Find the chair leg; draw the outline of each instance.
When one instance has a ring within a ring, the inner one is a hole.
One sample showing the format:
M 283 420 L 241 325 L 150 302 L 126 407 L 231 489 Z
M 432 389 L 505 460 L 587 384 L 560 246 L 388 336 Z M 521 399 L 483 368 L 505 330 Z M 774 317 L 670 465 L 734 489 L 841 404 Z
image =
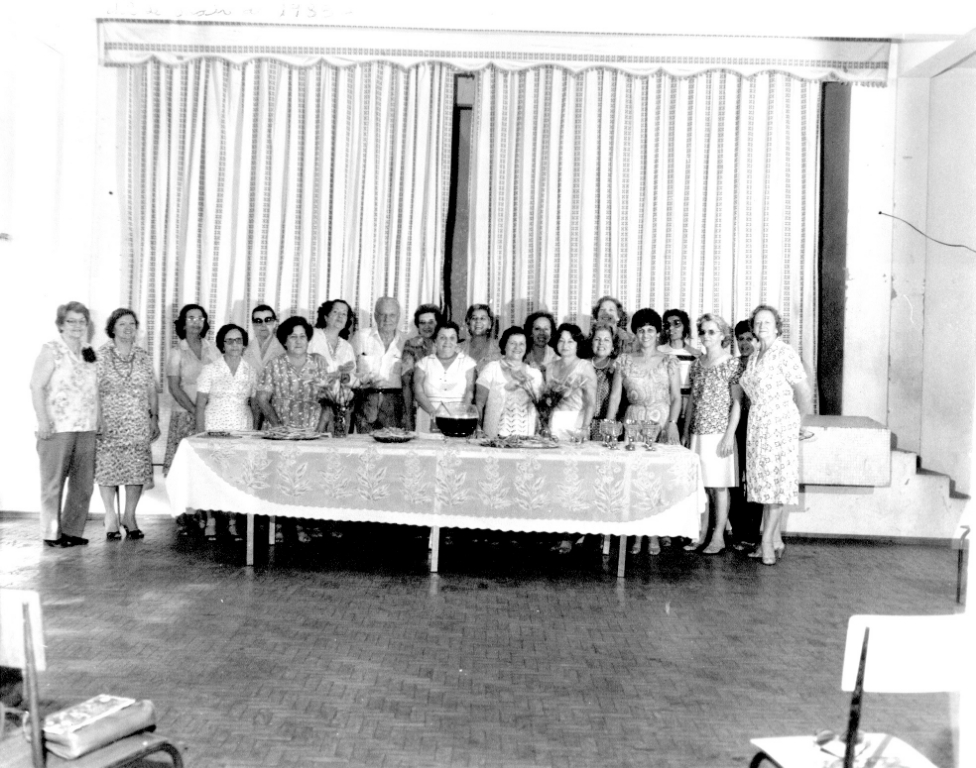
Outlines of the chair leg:
M 166 742 L 168 743 L 161 744 L 156 751 L 166 752 L 171 758 L 174 768 L 183 768 L 182 756 L 179 750 L 173 744 Z
M 956 600 L 957 604 L 962 602 L 963 585 L 965 573 L 965 563 L 966 551 L 965 547 L 961 545 L 958 554 L 957 577 L 957 583 Z
M 749 768 L 758 768 L 764 762 L 768 762 L 777 768 L 782 768 L 779 764 L 771 758 L 763 751 L 759 751 L 753 758 L 750 764 Z

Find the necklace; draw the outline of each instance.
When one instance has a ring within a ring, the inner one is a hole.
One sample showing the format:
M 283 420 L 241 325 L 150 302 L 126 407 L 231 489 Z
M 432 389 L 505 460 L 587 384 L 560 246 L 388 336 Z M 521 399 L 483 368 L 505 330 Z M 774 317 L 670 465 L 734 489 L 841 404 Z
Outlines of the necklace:
M 130 351 L 128 358 L 123 358 L 118 355 L 115 346 L 113 345 L 111 353 L 113 368 L 120 377 L 126 380 L 130 379 L 132 375 L 134 366 L 134 349 Z M 124 374 L 119 367 L 119 363 L 125 364 L 126 368 Z
M 336 356 L 339 344 L 340 338 L 337 334 L 334 342 L 326 336 L 327 343 L 332 357 L 334 358 Z
M 596 370 L 604 370 L 609 367 L 613 359 L 608 356 L 603 364 L 597 364 L 597 362 L 592 363 Z

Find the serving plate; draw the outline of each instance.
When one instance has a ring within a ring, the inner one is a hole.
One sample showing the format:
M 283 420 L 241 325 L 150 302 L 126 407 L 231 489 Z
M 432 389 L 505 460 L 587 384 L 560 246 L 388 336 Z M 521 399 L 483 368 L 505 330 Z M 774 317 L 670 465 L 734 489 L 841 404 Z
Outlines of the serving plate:
M 536 449 L 550 449 L 559 447 L 559 442 L 550 438 L 513 436 L 505 437 L 488 438 L 479 441 L 479 444 L 486 447 L 503 448 Z
M 388 428 L 372 432 L 371 435 L 376 442 L 391 444 L 408 442 L 416 438 L 416 433 L 404 430 Z
M 328 433 L 322 433 L 309 429 L 298 429 L 276 428 L 260 434 L 263 439 L 274 440 L 301 441 L 299 440 L 316 440 L 325 437 L 329 437 Z

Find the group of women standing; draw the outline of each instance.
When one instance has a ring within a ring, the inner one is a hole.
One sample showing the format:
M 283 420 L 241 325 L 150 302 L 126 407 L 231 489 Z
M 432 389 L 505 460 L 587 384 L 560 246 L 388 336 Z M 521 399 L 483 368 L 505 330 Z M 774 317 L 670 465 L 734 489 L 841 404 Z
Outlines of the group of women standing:
M 422 305 L 413 316 L 419 334 L 403 344 L 403 383 L 416 407 L 416 428 L 431 432 L 438 409 L 475 408 L 483 432 L 490 436 L 531 435 L 542 427 L 562 441 L 581 441 L 597 437 L 600 420 L 618 418 L 660 425 L 660 442 L 684 443 L 699 455 L 713 515 L 702 522 L 700 540 L 685 547 L 714 555 L 724 550 L 730 491 L 739 482 L 735 434 L 745 396 L 751 405 L 746 442 L 746 475 L 749 501 L 764 504 L 762 542 L 753 554 L 772 566 L 784 550 L 780 528 L 783 505 L 798 502 L 798 439 L 801 414 L 810 411 L 810 391 L 799 357 L 782 339 L 782 321 L 776 309 L 760 304 L 749 319 L 756 347 L 745 363 L 732 355 L 733 333 L 724 319 L 709 312 L 696 321 L 703 354 L 691 346 L 688 314 L 668 309 L 663 320 L 652 308 L 639 309 L 629 321 L 619 300 L 605 295 L 595 304 L 589 338 L 574 323 L 559 324 L 545 311 L 531 313 L 522 326 L 509 327 L 494 344 L 494 316 L 489 305 L 473 304 L 466 316 L 467 337 L 433 305 Z M 140 493 L 152 484 L 151 442 L 159 436 L 157 391 L 148 354 L 135 344 L 139 320 L 130 308 L 113 311 L 105 327 L 109 340 L 95 353 L 88 344 L 92 334 L 90 314 L 83 304 L 72 302 L 57 309 L 58 338 L 42 347 L 31 381 L 42 476 L 42 537 L 48 546 L 65 547 L 88 543 L 82 536 L 93 480 L 98 482 L 105 507 L 107 539 L 141 538 L 135 515 Z M 174 401 L 164 462 L 166 474 L 181 439 L 204 430 L 241 430 L 259 425 L 328 430 L 335 413 L 348 420 L 350 413 L 324 405 L 323 392 L 338 405 L 351 401 L 356 359 L 348 340 L 353 312 L 346 302 L 336 299 L 320 306 L 315 329 L 302 317 L 290 317 L 274 330 L 283 353 L 266 359 L 246 355 L 248 331 L 234 324 L 224 325 L 210 344 L 208 314 L 199 304 L 184 305 L 174 323 L 179 342 L 167 362 L 166 375 Z M 273 309 L 262 304 L 252 312 L 252 323 L 277 324 Z M 651 536 L 648 552 L 658 554 L 661 542 Z M 119 488 L 125 486 L 124 510 L 119 510 Z M 69 490 L 61 510 L 61 495 L 66 482 Z M 214 536 L 212 515 L 206 533 Z M 639 537 L 631 551 L 642 550 Z

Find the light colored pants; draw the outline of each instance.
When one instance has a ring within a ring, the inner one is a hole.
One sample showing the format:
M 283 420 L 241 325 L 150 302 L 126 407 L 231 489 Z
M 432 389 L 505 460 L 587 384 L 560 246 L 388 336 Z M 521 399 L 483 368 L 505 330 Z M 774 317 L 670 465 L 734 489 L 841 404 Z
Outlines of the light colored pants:
M 42 539 L 55 540 L 62 535 L 81 537 L 84 531 L 94 484 L 95 446 L 95 431 L 54 433 L 49 439 L 36 441 L 40 461 L 41 489 L 41 503 L 40 524 Z M 68 486 L 63 511 L 61 505 L 66 480 Z

